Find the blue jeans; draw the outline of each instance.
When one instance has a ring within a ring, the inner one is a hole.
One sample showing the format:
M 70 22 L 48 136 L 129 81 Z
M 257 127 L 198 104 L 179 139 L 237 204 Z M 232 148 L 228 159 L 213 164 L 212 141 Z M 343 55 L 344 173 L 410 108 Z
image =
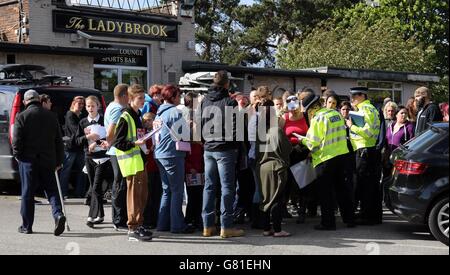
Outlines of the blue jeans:
M 184 158 L 169 158 L 165 159 L 158 159 L 157 162 L 160 172 L 163 191 L 161 201 L 159 212 L 157 228 L 158 231 L 170 231 L 173 233 L 179 233 L 185 230 L 186 226 L 182 209 L 184 190 L 185 160 Z
M 22 225 L 26 230 L 31 230 L 34 222 L 34 216 L 35 210 L 34 197 L 36 189 L 41 185 L 45 192 L 52 209 L 52 214 L 55 219 L 62 214 L 61 202 L 59 196 L 54 172 L 50 169 L 41 166 L 36 162 L 19 161 L 19 170 L 21 181 L 21 208 L 20 212 L 22 217 Z
M 235 183 L 235 177 L 237 157 L 237 150 L 228 150 L 230 151 L 216 152 L 211 152 L 205 151 L 204 155 L 205 165 L 205 184 L 203 196 L 203 210 L 202 214 L 204 227 L 214 227 L 215 223 L 215 209 L 216 191 L 217 185 L 221 184 L 221 227 L 224 229 L 232 228 L 233 224 L 233 204 L 234 204 L 236 188 Z
M 67 196 L 69 188 L 69 182 L 72 170 L 75 172 L 75 197 L 84 197 L 86 193 L 86 178 L 82 170 L 85 164 L 85 156 L 83 152 L 71 152 L 65 151 L 65 157 L 62 170 L 60 176 L 61 185 L 63 196 Z

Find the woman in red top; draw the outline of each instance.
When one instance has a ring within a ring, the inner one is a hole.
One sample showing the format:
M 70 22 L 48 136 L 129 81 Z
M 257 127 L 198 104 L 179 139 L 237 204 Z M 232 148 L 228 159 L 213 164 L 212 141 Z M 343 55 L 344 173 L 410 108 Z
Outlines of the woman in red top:
M 300 108 L 299 99 L 295 96 L 291 96 L 286 99 L 288 111 L 281 120 L 281 125 L 283 125 L 284 132 L 290 141 L 292 145 L 299 145 L 299 139 L 293 133 L 300 135 L 305 136 L 308 130 L 308 126 L 304 115 Z
M 306 159 L 309 154 L 309 150 L 299 143 L 299 139 L 294 134 L 306 136 L 308 129 L 307 121 L 304 114 L 301 109 L 299 99 L 295 96 L 289 96 L 286 100 L 286 104 L 288 112 L 281 119 L 280 124 L 289 140 L 293 146 L 294 149 L 290 155 L 290 165 L 292 166 Z M 286 205 L 290 198 L 292 205 L 297 208 L 298 216 L 297 223 L 305 223 L 306 207 L 309 195 L 308 187 L 300 190 L 292 174 L 290 168 L 289 170 L 288 182 L 286 188 L 285 200 Z M 288 212 L 286 206 L 285 215 L 288 217 L 292 216 Z

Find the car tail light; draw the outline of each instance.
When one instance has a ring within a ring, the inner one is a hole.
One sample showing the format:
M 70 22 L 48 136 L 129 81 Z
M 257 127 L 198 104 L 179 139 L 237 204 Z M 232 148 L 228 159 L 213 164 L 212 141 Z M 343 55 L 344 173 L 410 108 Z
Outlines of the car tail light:
M 10 127 L 10 134 L 9 136 L 10 142 L 12 145 L 12 142 L 14 134 L 14 125 L 17 114 L 20 112 L 22 101 L 21 95 L 18 93 L 17 93 L 14 99 L 12 108 L 11 113 L 9 125 Z
M 395 169 L 400 173 L 398 174 L 409 175 L 420 175 L 424 173 L 427 167 L 427 165 L 423 163 L 407 161 L 403 160 L 396 160 L 395 163 Z

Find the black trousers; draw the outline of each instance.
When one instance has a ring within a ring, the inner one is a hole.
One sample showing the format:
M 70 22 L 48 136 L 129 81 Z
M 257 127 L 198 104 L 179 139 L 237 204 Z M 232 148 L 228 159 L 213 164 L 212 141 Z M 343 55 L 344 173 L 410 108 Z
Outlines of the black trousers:
M 270 231 L 271 229 L 271 224 L 270 222 L 272 221 L 273 228 L 275 233 L 281 232 L 282 228 L 281 229 L 282 217 L 283 197 L 279 195 L 279 199 L 273 202 L 272 206 L 271 207 L 267 212 L 263 212 L 262 219 L 263 221 L 264 231 Z
M 186 212 L 185 221 L 186 224 L 192 224 L 198 227 L 202 227 L 202 215 L 201 217 L 202 210 L 203 196 L 203 192 L 204 186 L 186 186 L 188 201 L 186 208 Z
M 161 201 L 162 193 L 163 192 L 162 187 L 161 177 L 159 172 L 148 172 L 148 197 L 147 204 L 144 211 L 144 226 L 149 227 L 155 227 L 157 226 L 159 210 Z
M 357 204 L 355 192 L 355 172 L 356 166 L 355 161 L 355 152 L 352 151 L 344 156 L 345 162 L 345 169 L 344 173 L 345 177 L 345 181 L 346 185 L 349 190 L 352 190 L 352 194 L 351 199 L 352 199 L 352 203 L 354 206 L 354 210 L 356 210 L 355 204 L 356 205 Z M 359 203 L 359 198 L 358 201 Z
M 360 197 L 360 208 L 361 218 L 364 220 L 375 223 L 381 223 L 382 219 L 382 195 L 380 183 L 380 163 L 381 159 L 379 150 L 374 147 L 370 148 L 364 148 L 356 151 L 356 176 L 358 193 Z
M 105 179 L 107 179 L 109 173 L 111 169 L 111 162 L 107 161 L 101 164 L 98 164 L 91 159 L 86 157 L 86 168 L 88 173 L 88 177 L 90 184 L 91 200 L 90 204 L 89 217 L 94 218 L 100 217 L 102 218 L 104 217 L 103 196 L 104 193 L 103 188 L 103 183 Z
M 112 189 L 112 198 L 111 196 L 112 204 L 112 221 L 114 225 L 128 227 L 127 224 L 128 219 L 127 212 L 127 186 L 126 179 L 122 177 L 118 163 L 117 157 L 112 155 L 110 159 L 111 165 L 113 170 L 114 178 Z
M 238 167 L 237 175 L 238 191 L 237 193 L 238 197 L 236 206 L 236 210 L 239 209 L 243 209 L 246 214 L 251 214 L 252 203 L 253 201 L 253 197 L 255 190 L 255 186 L 253 174 L 250 168 L 240 171 Z
M 328 227 L 336 227 L 335 212 L 336 201 L 339 206 L 344 224 L 345 223 L 354 223 L 354 216 L 352 200 L 352 191 L 345 181 L 345 155 L 341 155 L 320 164 L 316 167 L 318 190 L 321 208 L 322 225 Z
M 38 187 L 42 187 L 44 190 L 52 209 L 52 214 L 55 219 L 62 214 L 62 208 L 55 176 L 53 170 L 42 166 L 38 161 L 18 161 L 21 184 L 21 207 L 20 211 L 22 218 L 22 225 L 26 230 L 31 230 L 34 222 L 35 207 L 34 198 L 35 192 Z

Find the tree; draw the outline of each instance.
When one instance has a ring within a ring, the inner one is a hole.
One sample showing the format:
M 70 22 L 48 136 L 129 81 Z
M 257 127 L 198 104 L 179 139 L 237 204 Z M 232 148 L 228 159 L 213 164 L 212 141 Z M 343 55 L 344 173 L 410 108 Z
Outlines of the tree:
M 218 55 L 219 51 L 218 48 L 225 38 L 229 34 L 231 25 L 234 19 L 233 16 L 233 10 L 239 5 L 239 0 L 227 0 L 223 1 L 213 0 L 201 0 L 196 1 L 195 10 L 196 34 L 196 40 L 201 48 L 199 55 L 203 60 L 212 61 L 220 61 Z
M 335 10 L 333 19 L 336 25 L 344 29 L 353 26 L 356 22 L 363 21 L 369 26 L 387 18 L 392 20 L 394 28 L 398 30 L 405 40 L 414 38 L 421 42 L 424 48 L 432 46 L 436 49 L 435 68 L 434 72 L 441 74 L 448 74 L 449 28 L 449 0 L 380 0 L 380 8 L 375 8 L 362 4 L 355 5 L 353 8 Z
M 343 29 L 334 25 L 333 22 L 327 22 L 317 28 L 301 41 L 296 41 L 280 48 L 277 57 L 277 62 L 280 67 L 292 69 L 318 67 L 324 65 L 349 68 L 391 70 L 396 71 L 412 71 L 431 72 L 433 69 L 433 63 L 432 59 L 435 53 L 434 48 L 431 46 L 425 49 L 422 45 L 412 38 L 404 40 L 397 29 L 393 27 L 392 21 L 387 19 L 376 22 L 373 26 L 368 27 L 363 20 L 356 22 L 349 28 Z
M 316 24 L 329 17 L 334 8 L 349 7 L 360 0 L 258 0 L 252 5 L 239 5 L 239 1 L 229 0 L 225 1 L 209 0 L 199 0 L 196 5 L 196 20 L 197 28 L 196 39 L 201 48 L 200 55 L 202 60 L 224 62 L 236 65 L 250 65 L 259 63 L 263 60 L 265 67 L 273 67 L 275 63 L 275 52 L 279 44 L 303 38 Z

